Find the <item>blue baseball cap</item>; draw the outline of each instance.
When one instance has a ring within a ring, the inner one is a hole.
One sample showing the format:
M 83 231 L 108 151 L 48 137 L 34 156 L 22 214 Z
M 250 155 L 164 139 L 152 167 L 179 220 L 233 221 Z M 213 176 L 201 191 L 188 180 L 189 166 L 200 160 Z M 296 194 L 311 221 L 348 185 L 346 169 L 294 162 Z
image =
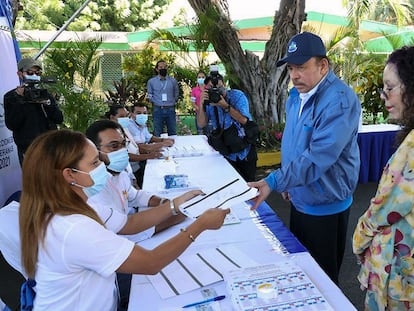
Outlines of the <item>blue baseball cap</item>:
M 308 32 L 303 32 L 292 37 L 289 42 L 287 49 L 286 56 L 277 62 L 277 67 L 281 66 L 286 63 L 290 63 L 292 64 L 299 65 L 303 64 L 313 57 L 318 56 L 326 56 L 326 49 L 320 37 L 312 33 Z

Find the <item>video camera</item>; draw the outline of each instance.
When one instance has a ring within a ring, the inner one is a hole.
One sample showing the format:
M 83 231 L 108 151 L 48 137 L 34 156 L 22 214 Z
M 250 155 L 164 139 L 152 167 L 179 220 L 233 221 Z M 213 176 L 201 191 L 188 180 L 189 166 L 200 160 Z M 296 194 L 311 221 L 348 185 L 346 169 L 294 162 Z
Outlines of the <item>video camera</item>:
M 42 80 L 36 81 L 26 80 L 24 83 L 24 91 L 23 95 L 24 99 L 25 102 L 34 103 L 41 103 L 41 102 L 49 100 L 49 95 L 48 90 L 44 88 L 40 88 L 40 84 L 45 84 L 56 83 L 56 79 L 52 78 L 43 78 Z
M 209 99 L 204 101 L 204 105 L 208 105 L 211 103 L 216 103 L 220 101 L 222 94 L 223 96 L 223 91 L 221 88 L 217 87 L 218 81 L 223 78 L 222 77 L 219 73 L 217 65 L 211 65 L 210 68 L 210 74 L 208 78 L 209 78 L 212 83 L 213 86 L 208 89 L 208 91 Z

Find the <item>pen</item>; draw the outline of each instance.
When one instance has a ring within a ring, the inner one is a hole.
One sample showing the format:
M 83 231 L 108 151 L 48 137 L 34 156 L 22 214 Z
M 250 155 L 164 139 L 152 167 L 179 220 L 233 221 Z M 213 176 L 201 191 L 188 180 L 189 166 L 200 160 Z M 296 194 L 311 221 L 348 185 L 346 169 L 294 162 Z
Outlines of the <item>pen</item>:
M 187 308 L 199 305 L 210 302 L 223 300 L 225 297 L 225 295 L 220 295 L 222 296 L 218 296 L 201 301 L 185 305 L 181 308 Z

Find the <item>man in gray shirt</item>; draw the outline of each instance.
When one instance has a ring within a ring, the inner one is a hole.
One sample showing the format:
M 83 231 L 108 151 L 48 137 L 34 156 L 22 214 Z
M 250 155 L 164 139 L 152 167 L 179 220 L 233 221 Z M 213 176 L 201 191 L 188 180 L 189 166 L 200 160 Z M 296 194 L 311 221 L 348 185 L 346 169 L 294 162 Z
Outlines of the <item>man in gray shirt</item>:
M 161 133 L 163 133 L 164 124 L 166 125 L 168 134 L 169 136 L 176 135 L 176 114 L 175 107 L 179 94 L 178 82 L 173 78 L 167 75 L 167 63 L 163 60 L 159 60 L 154 68 L 158 75 L 148 80 L 147 85 L 147 89 L 149 101 L 153 104 L 152 115 L 153 115 L 154 135 L 159 137 Z

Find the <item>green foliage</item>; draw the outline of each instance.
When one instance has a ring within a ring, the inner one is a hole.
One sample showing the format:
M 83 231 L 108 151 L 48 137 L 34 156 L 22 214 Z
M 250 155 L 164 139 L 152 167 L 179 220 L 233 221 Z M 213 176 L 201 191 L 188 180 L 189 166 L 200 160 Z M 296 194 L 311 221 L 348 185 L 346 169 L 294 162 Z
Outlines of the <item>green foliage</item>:
M 106 109 L 105 105 L 102 98 L 99 93 L 99 85 L 97 85 L 97 80 L 100 69 L 100 63 L 96 52 L 102 42 L 92 41 L 84 42 L 78 41 L 70 43 L 61 44 L 60 49 L 54 49 L 46 52 L 45 64 L 47 64 L 45 74 L 56 77 L 58 82 L 53 88 L 60 98 L 60 103 L 64 116 L 64 125 L 69 128 L 84 132 L 91 123 L 102 116 Z
M 127 79 L 130 84 L 134 88 L 141 99 L 145 98 L 147 81 L 155 75 L 156 73 L 154 69 L 157 61 L 161 59 L 165 60 L 168 66 L 168 74 L 174 77 L 179 84 L 180 92 L 179 100 L 177 104 L 177 110 L 182 113 L 190 113 L 194 111 L 191 102 L 190 102 L 189 89 L 196 84 L 196 75 L 199 69 L 194 69 L 190 67 L 184 67 L 177 64 L 175 55 L 164 53 L 157 51 L 152 47 L 148 47 L 138 53 L 125 56 L 123 62 L 123 68 L 127 74 Z
M 173 68 L 175 62 L 175 58 L 173 56 L 157 51 L 152 47 L 150 47 L 135 54 L 130 54 L 125 56 L 123 60 L 123 69 L 126 73 L 128 81 L 136 88 L 139 93 L 145 94 L 147 81 L 156 74 L 155 69 L 156 62 L 161 59 L 165 60 L 168 66 L 168 69 L 170 73 L 175 70 Z
M 103 102 L 102 98 L 94 94 L 87 89 L 83 89 L 79 92 L 75 92 L 64 88 L 59 88 L 60 93 L 63 99 L 64 99 L 60 106 L 64 116 L 64 125 L 68 128 L 79 131 L 84 132 L 90 124 L 102 117 L 107 109 L 107 106 Z
M 191 68 L 177 66 L 175 69 L 175 78 L 177 79 L 180 89 L 180 98 L 177 104 L 177 110 L 181 113 L 194 113 L 194 108 L 192 103 L 190 99 L 191 87 L 196 85 L 196 76 L 198 71 Z
M 380 95 L 378 89 L 383 87 L 382 74 L 384 67 L 385 57 L 376 57 L 373 55 L 368 55 L 365 61 L 358 65 L 358 73 L 354 73 L 352 80 L 356 82 L 357 86 L 355 87 L 355 91 L 359 96 L 364 112 L 372 115 L 373 123 L 377 123 L 377 117 L 379 112 L 385 119 L 388 115 L 388 113 L 383 102 L 380 98 Z
M 112 104 L 120 105 L 130 107 L 137 103 L 143 102 L 146 94 L 140 95 L 138 92 L 133 86 L 131 82 L 124 78 L 123 78 L 118 82 L 114 80 L 113 84 L 115 88 L 115 91 L 108 90 L 105 95 L 108 101 Z
M 171 0 L 132 0 L 128 1 L 118 0 L 96 0 L 90 2 L 77 18 L 69 25 L 68 30 L 77 31 L 91 30 L 100 31 L 135 31 L 140 28 L 148 27 L 153 21 L 157 20 L 166 9 Z M 46 1 L 38 0 L 20 0 L 24 10 L 19 11 L 15 27 L 17 29 L 57 30 L 79 9 L 84 1 L 74 0 L 50 0 Z
M 388 23 L 395 24 L 399 26 L 404 25 L 408 25 L 412 23 L 413 14 L 412 9 L 413 5 L 413 1 L 399 0 L 344 0 L 343 2 L 348 9 L 348 17 L 352 23 L 359 26 L 360 21 L 364 19 L 369 20 L 373 20 Z
M 178 57 L 181 58 L 182 62 L 191 67 L 196 68 L 206 68 L 208 65 L 208 52 L 211 50 L 209 41 L 205 40 L 208 35 L 208 30 L 204 24 L 200 22 L 191 25 L 187 25 L 181 33 L 175 34 L 174 32 L 163 29 L 155 29 L 148 40 L 148 44 L 155 42 L 169 51 Z M 193 59 L 190 55 L 190 52 L 194 52 L 196 57 L 196 63 L 194 63 Z
M 188 115 L 177 115 L 177 125 L 176 123 L 177 129 L 177 135 L 189 135 L 196 134 L 195 118 L 194 115 L 190 115 L 186 114 Z
M 259 128 L 259 136 L 258 149 L 267 151 L 274 150 L 280 150 L 281 142 L 285 125 L 284 123 L 276 123 L 269 117 L 267 117 L 257 121 Z

